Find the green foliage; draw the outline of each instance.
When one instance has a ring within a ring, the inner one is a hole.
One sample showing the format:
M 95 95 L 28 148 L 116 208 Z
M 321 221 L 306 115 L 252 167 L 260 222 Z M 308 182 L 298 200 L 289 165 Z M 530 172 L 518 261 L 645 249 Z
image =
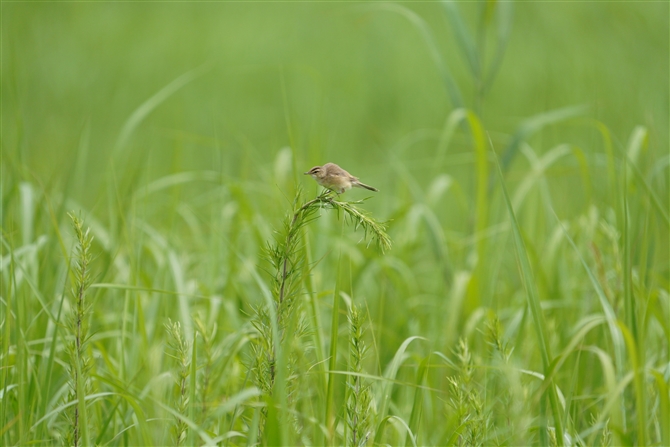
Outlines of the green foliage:
M 446 2 L 269 2 L 169 3 L 127 2 L 3 2 L 1 18 L 0 303 L 0 445 L 215 445 L 238 446 L 269 445 L 670 445 L 668 368 L 670 352 L 670 163 L 668 155 L 669 4 L 662 2 Z M 371 196 L 357 189 L 338 196 L 321 191 L 303 171 L 333 161 L 381 190 Z

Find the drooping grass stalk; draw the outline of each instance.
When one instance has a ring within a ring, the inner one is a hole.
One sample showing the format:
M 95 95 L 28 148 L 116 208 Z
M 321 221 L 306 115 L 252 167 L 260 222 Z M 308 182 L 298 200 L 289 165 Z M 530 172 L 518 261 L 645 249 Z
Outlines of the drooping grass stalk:
M 274 295 L 276 300 L 278 324 L 281 332 L 285 329 L 286 321 L 293 309 L 293 302 L 303 273 L 301 259 L 298 252 L 302 248 L 299 244 L 299 233 L 302 227 L 311 222 L 313 216 L 316 211 L 323 208 L 342 211 L 347 219 L 357 228 L 363 227 L 366 237 L 371 234 L 370 242 L 375 241 L 382 252 L 391 248 L 391 242 L 384 225 L 378 222 L 354 206 L 363 202 L 344 202 L 336 200 L 330 191 L 325 191 L 318 196 L 300 205 L 300 191 L 296 196 L 293 213 L 285 223 L 284 237 L 268 250 L 269 257 L 275 271 L 274 284 Z M 271 384 L 274 379 L 272 365 L 275 356 L 271 354 Z
M 354 205 L 362 203 L 362 201 L 352 202 L 346 202 L 336 201 L 329 191 L 325 191 L 314 199 L 307 202 L 295 209 L 301 194 L 297 194 L 292 218 L 286 227 L 286 236 L 284 241 L 280 243 L 270 252 L 272 260 L 276 267 L 281 264 L 281 270 L 276 271 L 279 275 L 274 279 L 279 287 L 278 294 L 278 301 L 281 306 L 286 296 L 290 295 L 293 276 L 297 273 L 296 266 L 297 235 L 301 228 L 310 221 L 314 212 L 324 206 L 343 212 L 349 218 L 356 228 L 362 227 L 367 235 L 368 231 L 373 234 L 370 241 L 375 240 L 382 252 L 391 248 L 391 242 L 384 225 L 379 223 L 361 211 Z
M 268 247 L 267 253 L 274 273 L 272 294 L 275 308 L 271 311 L 264 306 L 256 307 L 256 315 L 252 322 L 259 335 L 254 344 L 254 368 L 256 384 L 268 396 L 272 394 L 280 363 L 290 368 L 295 367 L 288 340 L 298 341 L 306 331 L 306 326 L 296 312 L 296 298 L 301 288 L 302 281 L 307 272 L 303 262 L 301 238 L 300 233 L 302 228 L 313 220 L 317 211 L 323 209 L 330 209 L 342 212 L 346 223 L 352 224 L 356 229 L 363 228 L 366 238 L 370 243 L 374 241 L 382 252 L 391 248 L 391 241 L 384 226 L 356 207 L 363 201 L 347 202 L 336 200 L 331 191 L 324 191 L 315 198 L 302 203 L 300 190 L 294 200 L 292 213 L 288 215 L 284 223 L 284 230 L 273 246 Z M 286 347 L 285 357 L 281 356 L 277 349 Z M 278 340 L 274 340 L 273 325 L 276 325 Z M 269 317 L 276 314 L 276 321 L 272 322 Z M 287 378 L 293 373 L 286 370 Z M 287 396 L 292 395 L 289 389 Z M 264 422 L 260 423 L 261 431 Z
M 66 438 L 70 444 L 76 447 L 80 445 L 90 445 L 88 430 L 88 417 L 85 398 L 90 384 L 88 374 L 91 367 L 91 360 L 85 352 L 88 329 L 87 317 L 89 306 L 86 302 L 86 292 L 91 284 L 91 247 L 93 239 L 88 228 L 84 231 L 84 222 L 73 213 L 69 214 L 77 241 L 75 246 L 72 294 L 75 302 L 69 326 L 70 331 L 75 338 L 69 348 L 70 352 L 70 375 L 71 399 L 77 400 L 71 422 L 72 431 L 67 434 Z
M 358 307 L 353 302 L 349 309 L 348 319 L 350 328 L 349 337 L 349 371 L 355 374 L 347 379 L 346 402 L 346 421 L 349 431 L 349 437 L 347 445 L 357 447 L 366 446 L 371 433 L 371 408 L 372 396 L 370 386 L 361 376 L 363 372 L 363 362 L 368 349 L 363 339 L 365 331 L 365 319 Z

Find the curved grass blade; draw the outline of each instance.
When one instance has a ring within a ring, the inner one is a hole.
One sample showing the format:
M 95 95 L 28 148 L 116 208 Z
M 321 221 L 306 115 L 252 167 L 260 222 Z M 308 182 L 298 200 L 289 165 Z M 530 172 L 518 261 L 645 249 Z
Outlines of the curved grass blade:
M 519 209 L 525 198 L 536 182 L 540 180 L 548 168 L 560 158 L 570 153 L 570 148 L 567 144 L 562 144 L 546 152 L 541 158 L 531 161 L 532 166 L 529 172 L 517 188 L 512 199 L 512 204 L 514 209 Z
M 208 63 L 187 72 L 178 77 L 140 105 L 130 116 L 124 124 L 118 138 L 113 152 L 113 156 L 117 154 L 122 148 L 126 146 L 130 136 L 143 120 L 157 107 L 177 91 L 203 74 L 209 69 L 210 64 Z
M 395 355 L 384 374 L 384 378 L 387 379 L 386 383 L 381 386 L 381 396 L 378 397 L 379 409 L 378 417 L 380 421 L 377 426 L 374 443 L 380 445 L 383 432 L 382 428 L 384 421 L 387 419 L 386 414 L 388 411 L 390 404 L 393 382 L 397 374 L 399 368 L 405 358 L 405 352 L 411 342 L 418 339 L 425 340 L 425 338 L 418 336 L 413 336 L 406 339 L 397 350 Z
M 404 420 L 399 417 L 394 415 L 390 415 L 385 417 L 380 423 L 378 428 L 378 432 L 382 430 L 382 425 L 389 421 L 397 421 L 401 426 L 405 428 L 406 434 L 407 439 L 411 440 L 414 447 L 418 447 L 417 446 L 415 439 L 416 438 L 409 426 Z M 393 426 L 398 431 L 397 427 Z
M 509 39 L 511 33 L 512 25 L 514 3 L 503 1 L 491 1 L 497 11 L 496 36 L 496 47 L 495 52 L 482 86 L 482 94 L 485 94 L 490 88 L 500 68 Z
M 622 322 L 618 322 L 618 326 L 622 333 L 627 347 L 632 370 L 634 391 L 636 404 L 637 419 L 637 445 L 644 446 L 649 445 L 647 442 L 647 436 L 645 424 L 647 423 L 646 412 L 646 395 L 645 390 L 646 386 L 644 378 L 644 365 L 640 364 L 636 339 L 629 329 Z
M 449 146 L 457 126 L 459 125 L 462 120 L 466 119 L 468 110 L 463 108 L 459 108 L 451 111 L 446 120 L 441 133 L 435 156 L 435 160 L 433 164 L 434 174 L 435 175 L 442 171 L 442 165 L 444 161 L 447 149 Z
M 668 384 L 662 374 L 658 371 L 652 370 L 651 372 L 656 382 L 658 389 L 658 393 L 660 416 L 659 421 L 666 421 L 670 420 L 670 392 Z M 661 445 L 670 445 L 670 424 L 665 423 L 661 423 Z
M 421 420 L 423 400 L 423 391 L 420 387 L 422 386 L 426 373 L 429 360 L 431 356 L 429 355 L 423 359 L 419 366 L 417 373 L 416 387 L 408 429 L 405 441 L 405 446 L 411 441 L 413 445 L 417 446 L 417 438 L 420 431 L 419 425 Z M 415 432 L 414 436 L 410 435 Z
M 463 106 L 463 102 L 461 93 L 455 81 L 436 44 L 432 31 L 428 25 L 421 17 L 411 10 L 403 6 L 396 4 L 382 4 L 380 5 L 374 5 L 375 8 L 382 9 L 398 13 L 402 15 L 412 23 L 422 36 L 441 77 L 451 101 L 452 107 L 459 108 Z
M 651 200 L 651 203 L 664 220 L 666 225 L 670 227 L 670 216 L 667 210 L 662 205 L 660 200 L 644 177 L 638 166 L 637 166 L 633 157 L 640 151 L 641 147 L 647 140 L 647 132 L 645 128 L 638 126 L 634 130 L 630 138 L 628 147 L 626 151 L 622 153 L 625 161 L 628 167 Z M 628 183 L 632 180 L 628 179 Z
M 457 7 L 456 2 L 449 0 L 441 3 L 448 20 L 451 25 L 454 36 L 467 61 L 472 74 L 479 84 L 481 81 L 482 72 L 477 49 L 474 41 Z
M 514 134 L 511 140 L 504 151 L 500 161 L 503 174 L 508 170 L 511 163 L 517 154 L 522 141 L 523 141 L 546 126 L 552 124 L 574 117 L 578 116 L 586 112 L 587 106 L 579 105 L 554 110 L 536 115 L 523 121 Z M 489 187 L 490 190 L 493 185 L 493 177 L 492 175 Z

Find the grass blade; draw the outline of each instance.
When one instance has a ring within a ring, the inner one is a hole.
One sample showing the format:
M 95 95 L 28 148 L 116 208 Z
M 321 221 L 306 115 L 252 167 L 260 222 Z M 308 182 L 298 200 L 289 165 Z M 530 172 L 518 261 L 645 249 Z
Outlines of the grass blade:
M 668 384 L 660 372 L 653 370 L 651 372 L 656 382 L 658 388 L 659 404 L 660 413 L 659 418 L 661 430 L 661 445 L 670 445 L 670 424 L 661 422 L 670 420 L 670 392 Z
M 548 125 L 557 123 L 580 115 L 586 112 L 587 107 L 579 105 L 558 109 L 538 114 L 523 121 L 514 134 L 511 140 L 504 151 L 500 161 L 503 174 L 507 171 L 516 156 L 520 147 L 521 143 L 532 135 Z M 492 188 L 493 182 L 493 178 L 491 178 L 490 188 Z
M 485 94 L 490 88 L 498 72 L 502 62 L 512 29 L 512 24 L 514 4 L 513 2 L 490 1 L 490 2 L 497 11 L 496 30 L 496 47 L 495 52 L 482 86 L 482 94 Z
M 383 4 L 374 6 L 375 8 L 382 9 L 398 13 L 402 15 L 412 23 L 422 36 L 428 48 L 431 57 L 442 79 L 451 101 L 452 107 L 459 108 L 463 106 L 463 101 L 461 92 L 453 77 L 438 48 L 434 37 L 432 31 L 428 25 L 421 17 L 411 10 L 403 6 L 396 4 Z
M 126 146 L 131 135 L 134 131 L 151 112 L 176 92 L 183 87 L 205 73 L 209 68 L 209 64 L 205 64 L 181 75 L 164 87 L 138 107 L 130 116 L 123 125 L 115 146 L 114 155 L 115 155 Z
M 670 226 L 670 216 L 653 189 L 645 179 L 642 173 L 632 157 L 640 151 L 640 147 L 646 142 L 647 136 L 647 130 L 639 126 L 632 133 L 628 147 L 625 153 L 622 154 L 627 165 L 630 170 L 650 199 L 653 206 L 661 216 L 667 226 Z M 629 178 L 627 182 L 631 182 Z
M 335 445 L 335 376 L 338 346 L 339 318 L 339 304 L 340 300 L 339 287 L 340 269 L 342 257 L 340 252 L 340 258 L 338 262 L 338 272 L 336 278 L 337 283 L 333 295 L 333 299 L 330 342 L 329 365 L 328 383 L 327 387 L 325 424 L 328 429 L 329 439 L 329 445 Z
M 644 370 L 644 366 L 640 364 L 638 354 L 637 343 L 634 336 L 628 328 L 619 321 L 619 327 L 622 333 L 627 346 L 632 372 L 636 405 L 637 435 L 637 445 L 642 446 L 648 445 L 647 440 L 647 436 L 645 424 L 647 423 L 646 414 L 646 408 Z
M 195 328 L 193 331 L 192 354 L 190 369 L 189 394 L 189 409 L 188 416 L 190 420 L 195 421 L 197 402 L 196 390 L 197 376 L 197 331 Z M 191 446 L 195 445 L 195 431 L 189 428 L 187 436 L 187 445 Z
M 474 41 L 459 11 L 455 1 L 442 1 L 443 9 L 451 25 L 454 36 L 458 44 L 468 63 L 471 72 L 477 83 L 481 82 L 481 68 L 477 49 Z
M 510 217 L 517 255 L 522 277 L 526 292 L 527 303 L 530 309 L 533 322 L 546 378 L 552 362 L 552 357 L 547 340 L 547 328 L 542 311 L 526 247 L 521 232 L 504 180 L 502 168 L 496 157 L 496 162 L 506 206 Z M 556 440 L 559 446 L 564 446 L 564 437 L 562 415 L 559 405 L 555 385 L 551 384 L 548 388 L 549 399 L 553 414 L 556 434 Z M 546 424 L 545 420 L 540 424 Z
M 406 446 L 411 441 L 413 445 L 417 445 L 417 438 L 420 431 L 420 424 L 422 412 L 423 398 L 423 391 L 421 388 L 426 374 L 428 362 L 430 358 L 430 355 L 423 359 L 418 368 L 415 393 L 410 418 L 405 444 Z M 411 432 L 416 435 L 411 436 Z
M 387 414 L 390 404 L 392 390 L 395 378 L 399 368 L 405 358 L 405 353 L 410 343 L 416 340 L 426 340 L 422 337 L 418 336 L 413 336 L 406 339 L 397 350 L 393 359 L 387 368 L 384 374 L 385 381 L 380 387 L 381 394 L 378 398 L 379 406 L 379 410 L 377 417 L 379 421 L 377 425 L 374 443 L 380 445 L 383 432 L 383 428 L 384 422 L 388 419 Z

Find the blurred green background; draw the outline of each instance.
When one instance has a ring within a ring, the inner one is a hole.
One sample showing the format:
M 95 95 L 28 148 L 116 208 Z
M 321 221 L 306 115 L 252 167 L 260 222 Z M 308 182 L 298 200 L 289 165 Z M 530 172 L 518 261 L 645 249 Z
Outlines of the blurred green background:
M 280 194 L 270 175 L 275 154 L 285 145 L 294 147 L 300 171 L 331 159 L 389 192 L 375 200 L 391 206 L 396 186 L 385 173 L 395 144 L 417 129 L 440 129 L 452 107 L 421 34 L 404 17 L 375 3 L 89 3 L 3 3 L 2 58 L 2 125 L 5 166 L 20 165 L 45 184 L 59 183 L 70 174 L 83 134 L 90 149 L 79 181 L 87 185 L 72 194 L 89 207 L 101 200 L 101 181 L 107 171 L 122 125 L 139 105 L 184 73 L 206 64 L 205 72 L 159 105 L 136 130 L 122 155 L 122 160 L 141 160 L 150 167 L 149 179 L 174 171 L 220 167 L 227 175 L 267 184 L 269 194 Z M 511 34 L 500 72 L 480 110 L 487 129 L 494 133 L 511 134 L 522 119 L 552 109 L 579 104 L 590 106 L 588 115 L 603 122 L 624 143 L 635 125 L 646 125 L 656 149 L 668 145 L 668 6 L 663 3 L 609 2 L 559 3 L 527 2 L 516 4 Z M 463 93 L 466 107 L 475 107 L 475 85 L 438 3 L 405 3 L 429 23 L 437 44 Z M 570 127 L 543 134 L 542 145 L 548 147 L 555 143 L 593 144 L 594 134 Z M 402 158 L 417 177 L 434 154 L 434 142 L 426 142 Z M 481 20 L 476 2 L 459 4 L 473 30 Z
M 477 365 L 486 364 L 489 347 L 481 335 L 484 316 L 496 312 L 514 349 L 517 368 L 542 370 L 502 192 L 492 151 L 479 166 L 470 125 L 451 122 L 459 112 L 444 77 L 449 72 L 466 108 L 475 112 L 500 159 L 534 272 L 554 353 L 563 351 L 586 317 L 603 314 L 581 259 L 600 282 L 618 318 L 630 327 L 642 361 L 668 375 L 668 265 L 670 14 L 668 2 L 455 2 L 456 15 L 437 2 L 182 2 L 2 2 L 1 82 L 3 277 L 3 313 L 17 320 L 4 328 L 4 348 L 13 355 L 22 338 L 49 348 L 46 309 L 56 315 L 67 283 L 66 257 L 73 244 L 66 211 L 79 211 L 95 237 L 95 282 L 146 288 L 141 291 L 97 287 L 90 325 L 99 336 L 96 368 L 140 388 L 166 370 L 163 323 L 168 316 L 189 326 L 190 313 L 204 312 L 209 327 L 219 327 L 217 342 L 227 334 L 246 334 L 253 305 L 263 302 L 252 270 L 266 280 L 263 252 L 290 209 L 298 186 L 309 199 L 320 190 L 304 172 L 315 165 L 333 161 L 381 191 L 360 206 L 388 225 L 394 248 L 384 256 L 361 242 L 362 233 L 344 227 L 326 211 L 308 226 L 306 241 L 312 271 L 305 292 L 319 304 L 307 320 L 327 351 L 332 291 L 341 289 L 365 305 L 372 335 L 369 373 L 381 375 L 403 341 L 416 334 L 429 340 L 414 354 L 427 356 L 435 349 L 450 357 L 460 335 L 469 336 Z M 571 358 L 555 375 L 560 386 L 573 388 L 575 400 L 565 413 L 571 433 L 588 436 L 592 415 L 617 411 L 599 406 L 616 393 L 589 362 Z M 637 419 L 636 405 L 647 406 L 646 431 L 618 425 L 618 441 L 670 439 L 659 427 L 657 395 L 649 391 L 648 400 L 617 406 L 628 421 Z M 6 445 L 36 437 L 54 443 L 53 422 L 32 425 L 44 415 L 38 411 L 12 428 L 15 413 L 6 402 L 3 407 Z M 67 380 L 67 369 L 56 364 L 52 388 L 17 397 L 18 405 L 51 410 Z M 419 444 L 444 444 L 450 435 L 434 431 L 442 416 L 444 394 L 436 393 L 419 430 Z M 44 369 L 30 374 L 30 365 L 5 356 L 5 383 L 47 377 Z M 239 390 L 245 374 L 244 356 L 235 354 L 234 369 L 221 384 L 223 396 Z M 408 420 L 413 398 L 405 388 L 394 396 L 393 413 Z M 587 341 L 616 357 L 605 327 Z M 446 390 L 444 364 L 436 368 L 425 386 Z M 297 367 L 303 372 L 325 363 L 309 349 Z M 14 254 L 31 283 L 27 285 L 6 267 Z M 192 297 L 186 303 L 162 297 L 161 289 Z M 573 251 L 557 222 L 554 210 L 579 248 Z M 325 391 L 319 390 L 314 418 L 321 418 Z M 99 416 L 120 432 L 128 421 Z M 414 366 L 399 371 L 398 380 L 412 381 Z M 346 193 L 346 200 L 364 199 L 369 193 L 357 190 Z M 481 379 L 493 409 L 498 395 Z M 460 26 L 471 37 L 472 53 L 458 34 Z M 114 334 L 122 328 L 132 333 L 118 344 Z M 346 369 L 346 339 L 341 341 L 341 366 Z M 537 400 L 527 399 L 528 413 L 536 410 Z M 505 442 L 536 442 L 523 436 Z M 157 428 L 154 443 L 165 441 Z

